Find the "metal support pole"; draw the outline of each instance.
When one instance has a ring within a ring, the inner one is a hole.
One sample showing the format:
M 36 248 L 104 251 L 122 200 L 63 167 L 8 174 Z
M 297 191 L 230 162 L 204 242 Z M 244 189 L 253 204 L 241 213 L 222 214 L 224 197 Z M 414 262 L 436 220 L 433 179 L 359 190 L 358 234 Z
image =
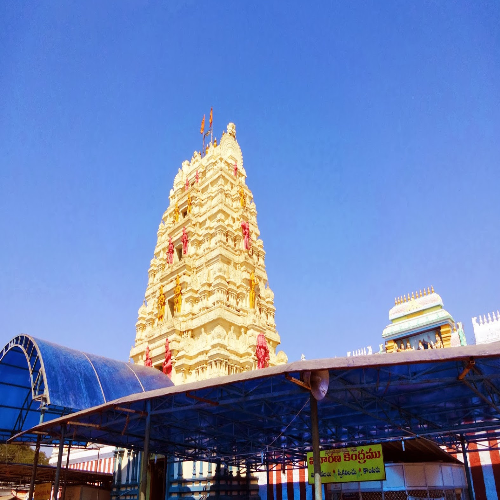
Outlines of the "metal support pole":
M 69 464 L 70 453 L 71 447 L 71 440 L 68 445 L 67 454 L 66 464 L 65 469 L 63 483 L 62 496 L 62 500 L 65 500 L 66 489 L 67 481 L 67 475 Z
M 266 466 L 266 470 L 267 490 L 267 500 L 274 500 L 273 493 L 273 487 L 270 483 L 269 459 L 268 453 L 266 453 L 266 462 L 265 460 Z
M 311 422 L 313 451 L 314 473 L 314 500 L 322 500 L 321 471 L 319 441 L 318 412 L 317 405 L 317 401 L 311 392 L 310 396 Z
M 61 433 L 59 447 L 57 466 L 56 471 L 54 484 L 54 488 L 53 499 L 56 500 L 58 499 L 59 493 L 60 474 L 61 468 L 62 458 L 64 446 L 65 424 L 63 424 L 61 428 Z
M 463 457 L 466 475 L 467 481 L 468 486 L 469 500 L 474 500 L 474 493 L 472 485 L 472 479 L 469 465 L 466 447 L 466 444 L 465 439 L 463 434 L 460 434 L 460 437 Z
M 33 498 L 34 490 L 36 475 L 37 468 L 39 456 L 41 437 L 40 433 L 39 435 L 38 433 L 37 438 L 35 452 L 33 463 L 32 473 L 29 490 L 28 499 L 28 500 L 32 500 Z
M 40 447 L 41 439 L 41 435 L 38 433 L 37 438 L 35 452 L 33 464 L 32 473 L 28 497 L 28 500 L 33 500 L 37 468 L 39 456 Z M 40 417 L 39 424 L 43 423 L 44 418 L 45 408 L 42 403 L 42 406 L 40 412 Z
M 246 461 L 246 493 L 245 498 L 248 500 L 250 500 L 251 494 L 250 496 L 251 491 L 250 487 L 251 483 L 251 477 L 250 466 L 250 462 L 248 461 Z
M 220 490 L 221 480 L 221 473 L 222 475 L 221 467 L 221 463 L 220 459 L 217 459 L 216 471 L 215 475 L 216 481 L 215 480 L 216 486 L 215 498 L 218 499 L 216 500 L 220 499 L 221 494 Z
M 147 413 L 145 427 L 144 445 L 143 454 L 141 468 L 141 476 L 139 494 L 139 500 L 146 500 L 147 488 L 147 482 L 149 459 L 149 446 L 150 436 L 151 414 L 151 401 L 147 399 L 146 404 L 146 411 Z

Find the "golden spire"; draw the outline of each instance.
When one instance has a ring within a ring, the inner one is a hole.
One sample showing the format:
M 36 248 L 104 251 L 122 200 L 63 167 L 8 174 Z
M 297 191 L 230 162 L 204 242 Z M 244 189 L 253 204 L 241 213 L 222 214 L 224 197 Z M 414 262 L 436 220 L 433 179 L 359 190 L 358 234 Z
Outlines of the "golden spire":
M 414 293 L 412 292 L 411 296 L 411 300 L 414 300 Z
M 431 293 L 434 293 L 434 289 L 432 285 L 431 286 Z
M 429 287 L 427 289 L 427 294 L 429 295 L 431 293 Z
M 422 297 L 422 290 L 420 290 L 419 293 L 419 297 Z
M 404 302 L 406 302 L 406 295 L 403 296 Z

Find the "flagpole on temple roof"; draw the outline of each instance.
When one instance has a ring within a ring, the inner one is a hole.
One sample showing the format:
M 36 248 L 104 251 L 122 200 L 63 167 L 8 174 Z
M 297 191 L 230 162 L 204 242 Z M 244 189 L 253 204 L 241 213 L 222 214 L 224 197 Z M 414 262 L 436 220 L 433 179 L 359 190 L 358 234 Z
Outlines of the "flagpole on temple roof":
M 203 140 L 202 141 L 202 147 L 201 156 L 203 157 L 205 153 L 205 136 L 204 132 L 205 124 L 205 115 L 204 115 L 201 123 L 200 132 L 202 135 Z
M 209 142 L 213 143 L 213 108 L 211 107 L 210 115 L 209 120 L 209 124 L 211 136 L 211 141 Z

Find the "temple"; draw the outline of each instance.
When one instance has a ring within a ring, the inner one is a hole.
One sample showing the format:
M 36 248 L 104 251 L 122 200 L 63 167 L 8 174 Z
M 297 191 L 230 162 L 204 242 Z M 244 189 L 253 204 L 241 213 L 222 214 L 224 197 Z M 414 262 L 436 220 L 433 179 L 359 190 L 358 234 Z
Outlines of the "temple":
M 423 290 L 396 298 L 394 307 L 389 312 L 389 319 L 391 323 L 383 331 L 382 336 L 385 341 L 385 349 L 387 353 L 409 350 L 435 349 L 466 345 L 465 337 L 461 323 L 456 324 L 450 313 L 444 309 L 442 298 L 431 287 Z
M 500 311 L 497 310 L 496 315 L 494 311 L 491 313 L 477 317 L 473 317 L 472 320 L 473 327 L 476 344 L 482 344 L 500 341 Z
M 139 308 L 135 339 L 130 355 L 135 364 L 153 367 L 168 375 L 176 385 L 287 363 L 287 355 L 276 351 L 280 341 L 275 322 L 274 295 L 268 284 L 264 246 L 259 234 L 256 205 L 247 184 L 241 149 L 236 139 L 236 128 L 231 122 L 218 143 L 216 138 L 179 168 L 170 191 L 169 204 L 161 219 L 143 303 Z M 220 459 L 213 461 L 182 461 L 173 456 L 148 455 L 147 498 L 173 500 L 183 498 L 228 500 L 235 497 L 251 500 L 312 500 L 314 490 L 308 483 L 304 462 L 300 467 L 286 462 L 284 453 L 281 465 L 269 466 L 253 475 L 242 465 L 227 465 Z M 362 498 L 404 498 L 396 495 L 407 491 L 412 498 L 444 498 L 445 491 L 457 491 L 457 498 L 464 498 L 466 485 L 464 468 L 455 449 L 445 451 L 429 442 L 417 439 L 409 442 L 383 443 L 388 472 L 385 480 L 378 483 L 354 482 L 324 486 L 325 497 L 333 500 L 362 497 L 349 495 L 363 490 Z M 397 298 L 389 313 L 390 324 L 383 330 L 380 352 L 373 352 L 370 346 L 352 351 L 352 356 L 375 356 L 390 359 L 386 354 L 415 350 L 438 349 L 467 345 L 461 322 L 456 323 L 433 287 Z M 69 468 L 108 472 L 113 469 L 114 478 L 111 499 L 139 499 L 140 469 L 145 456 L 137 450 L 104 446 L 95 451 L 80 452 L 64 457 Z M 484 450 L 471 455 L 472 478 L 476 491 L 481 492 L 489 473 L 486 464 L 493 445 L 485 439 Z M 500 339 L 500 314 L 473 320 L 476 343 L 489 342 Z M 416 490 L 412 477 L 427 478 Z M 212 116 L 210 116 L 210 134 L 212 138 Z M 474 450 L 474 442 L 468 448 Z
M 275 353 L 280 341 L 275 322 L 274 294 L 268 284 L 263 241 L 259 237 L 256 206 L 251 192 L 247 185 L 242 153 L 236 138 L 236 126 L 230 122 L 218 145 L 216 139 L 208 145 L 203 155 L 196 151 L 190 161 L 184 161 L 176 176 L 169 196 L 170 204 L 164 213 L 158 229 L 157 242 L 148 272 L 148 282 L 143 305 L 139 308 L 135 342 L 129 354 L 134 363 L 152 365 L 170 375 L 175 384 L 196 381 L 286 363 L 288 358 L 283 351 Z M 262 352 L 265 360 L 258 360 L 258 354 Z

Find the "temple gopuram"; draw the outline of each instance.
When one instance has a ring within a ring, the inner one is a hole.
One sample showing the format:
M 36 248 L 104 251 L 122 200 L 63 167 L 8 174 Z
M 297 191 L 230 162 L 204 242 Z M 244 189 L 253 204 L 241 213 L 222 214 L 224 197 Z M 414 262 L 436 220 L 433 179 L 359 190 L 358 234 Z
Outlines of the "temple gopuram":
M 263 241 L 259 237 L 256 206 L 247 184 L 242 152 L 236 138 L 236 126 L 231 122 L 217 144 L 216 138 L 211 141 L 202 153 L 195 152 L 190 161 L 184 161 L 176 174 L 169 197 L 169 206 L 163 215 L 157 233 L 157 242 L 148 272 L 148 282 L 143 305 L 139 308 L 135 341 L 129 356 L 135 363 L 149 365 L 164 371 L 177 384 L 237 373 L 258 368 L 286 363 L 288 358 L 283 351 L 275 353 L 280 341 L 275 322 L 274 294 L 268 284 Z
M 392 323 L 383 330 L 382 336 L 385 341 L 385 352 L 390 353 L 411 350 L 435 349 L 467 345 L 461 322 L 456 324 L 449 312 L 444 309 L 442 298 L 430 287 L 413 293 L 396 298 L 394 307 L 389 312 L 389 319 Z

